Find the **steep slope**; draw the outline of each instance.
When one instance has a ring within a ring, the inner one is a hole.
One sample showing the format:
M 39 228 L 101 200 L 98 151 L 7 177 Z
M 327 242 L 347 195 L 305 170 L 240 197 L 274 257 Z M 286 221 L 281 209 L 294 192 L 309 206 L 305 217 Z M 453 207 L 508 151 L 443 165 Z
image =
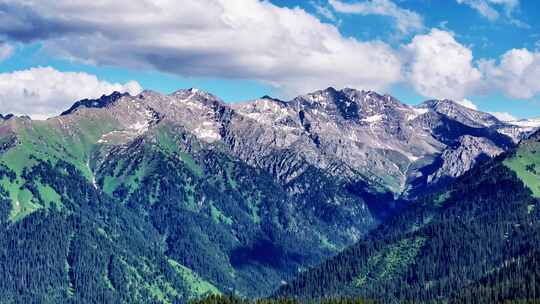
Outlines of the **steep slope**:
M 461 106 L 451 100 L 429 100 L 417 106 L 420 108 L 429 109 L 445 115 L 450 118 L 458 121 L 464 124 L 474 127 L 488 127 L 500 125 L 504 125 L 502 122 L 492 115 Z
M 525 302 L 525 299 L 530 299 L 532 303 L 537 302 L 540 297 L 540 253 L 536 251 L 530 251 L 523 255 L 518 256 L 509 261 L 507 261 L 499 268 L 489 273 L 484 277 L 470 285 L 454 293 L 449 303 L 478 302 L 474 299 L 492 299 L 498 302 L 502 302 L 510 300 L 515 300 Z
M 537 193 L 530 191 L 538 189 L 538 177 L 532 178 L 534 164 L 537 160 L 536 149 L 540 147 L 538 132 L 521 144 L 514 152 L 482 164 L 439 192 L 425 197 L 405 211 L 371 233 L 363 240 L 315 268 L 301 274 L 278 291 L 279 296 L 316 297 L 339 296 L 360 296 L 388 301 L 444 301 L 453 299 L 468 303 L 492 303 L 507 300 L 535 299 L 539 297 L 536 278 L 538 268 L 534 259 L 537 254 L 540 228 L 540 213 L 537 206 L 539 202 Z M 519 282 L 527 282 L 528 289 L 521 286 Z
M 0 129 L 2 141 L 1 168 L 1 209 L 3 253 L 0 266 L 6 274 L 1 283 L 6 296 L 16 302 L 32 299 L 51 301 L 66 298 L 71 301 L 124 302 L 165 302 L 184 301 L 208 292 L 233 292 L 246 296 L 265 295 L 284 278 L 309 265 L 316 263 L 357 239 L 376 223 L 362 196 L 367 186 L 359 184 L 350 189 L 346 187 L 350 180 L 336 178 L 287 151 L 268 156 L 267 164 L 292 160 L 282 166 L 294 174 L 294 179 L 282 179 L 273 171 L 250 165 L 235 155 L 221 139 L 229 136 L 223 126 L 229 124 L 236 114 L 213 96 L 192 90 L 183 90 L 169 96 L 148 92 L 135 97 L 119 95 L 81 102 L 61 116 L 44 121 L 32 121 L 26 118 L 12 117 L 2 122 Z M 17 281 L 18 277 L 29 277 L 29 282 Z M 34 269 L 44 262 L 48 267 Z M 40 256 L 40 250 L 48 250 L 46 255 Z
M 522 134 L 517 128 L 499 121 L 494 116 L 465 108 L 451 101 L 429 102 L 416 108 L 406 105 L 387 95 L 382 96 L 374 92 L 349 89 L 338 91 L 331 88 L 295 98 L 288 102 L 267 98 L 232 106 L 241 115 L 262 123 L 244 131 L 242 138 L 251 138 L 247 147 L 241 145 L 234 147 L 239 151 L 245 151 L 252 147 L 259 147 L 261 142 L 270 147 L 293 150 L 302 154 L 308 162 L 337 176 L 354 176 L 360 174 L 371 184 L 387 189 L 397 196 L 414 196 L 428 189 L 467 171 L 485 156 L 493 156 L 513 146 Z M 459 158 L 446 159 L 444 155 L 460 149 L 468 151 Z M 511 137 L 499 132 L 501 128 L 515 129 L 516 137 Z M 474 148 L 476 141 L 482 141 L 482 152 Z M 253 158 L 261 157 L 256 153 L 251 153 Z M 445 104 L 445 108 L 433 105 Z M 261 163 L 255 158 L 252 163 Z
M 512 139 L 491 127 L 472 125 L 434 110 L 406 106 L 390 96 L 348 89 L 340 91 L 330 88 L 286 101 L 266 97 L 252 102 L 230 106 L 213 95 L 194 89 L 180 90 L 169 95 L 146 91 L 136 96 L 116 93 L 93 100 L 81 100 L 61 115 L 44 121 L 33 121 L 25 117 L 5 116 L 0 122 L 0 216 L 4 246 L 0 266 L 7 275 L 2 282 L 6 295 L 15 302 L 31 298 L 54 301 L 65 296 L 69 301 L 122 302 L 182 302 L 206 293 L 231 292 L 246 296 L 265 296 L 284 280 L 351 245 L 398 210 L 402 203 L 396 197 L 420 193 L 463 174 L 483 158 L 496 155 L 513 146 Z M 29 278 L 32 282 L 15 281 L 20 276 Z M 38 268 L 35 279 L 30 273 L 44 263 L 46 267 Z
M 502 121 L 490 114 L 464 107 L 451 100 L 429 100 L 417 106 L 417 108 L 424 109 L 428 109 L 442 114 L 452 119 L 469 126 L 477 128 L 488 128 L 494 130 L 511 138 L 516 143 L 524 139 L 540 127 L 540 124 L 534 119 L 527 119 L 515 121 Z

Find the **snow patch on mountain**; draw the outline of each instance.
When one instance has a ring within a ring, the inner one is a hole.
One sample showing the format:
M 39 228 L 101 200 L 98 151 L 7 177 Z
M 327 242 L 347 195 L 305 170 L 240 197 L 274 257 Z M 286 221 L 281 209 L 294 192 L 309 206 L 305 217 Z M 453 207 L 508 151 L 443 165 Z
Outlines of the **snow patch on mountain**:
M 378 115 L 373 115 L 362 119 L 362 121 L 369 123 L 374 123 L 382 121 L 384 117 L 384 115 L 380 114 L 376 114 Z
M 221 137 L 215 130 L 202 126 L 195 129 L 194 129 L 193 133 L 200 139 L 209 142 L 214 142 L 220 139 Z
M 540 127 L 540 118 L 534 118 L 530 119 L 526 119 L 513 121 L 507 122 L 509 123 L 528 130 L 532 130 L 536 128 Z
M 412 113 L 407 116 L 407 120 L 410 121 L 416 119 L 416 118 L 429 112 L 429 110 L 424 108 L 412 108 Z

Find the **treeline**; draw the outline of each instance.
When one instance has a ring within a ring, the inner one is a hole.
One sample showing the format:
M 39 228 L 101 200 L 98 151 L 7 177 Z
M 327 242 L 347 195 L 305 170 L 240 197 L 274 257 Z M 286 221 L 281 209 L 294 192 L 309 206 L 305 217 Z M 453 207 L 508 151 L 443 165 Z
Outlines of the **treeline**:
M 7 221 L 0 224 L 0 303 L 153 303 L 158 302 L 185 303 L 192 295 L 186 287 L 184 278 L 170 263 L 161 246 L 161 238 L 156 230 L 136 213 L 104 196 L 71 164 L 59 160 L 56 164 L 41 162 L 22 173 L 26 181 L 20 189 L 27 189 L 38 198 L 38 185 L 47 185 L 62 195 L 61 208 L 40 208 L 17 222 Z M 13 173 L 2 166 L 0 175 L 9 176 Z
M 190 301 L 188 304 L 375 304 L 382 303 L 381 301 L 360 299 L 361 298 L 350 298 L 342 297 L 319 299 L 315 300 L 315 299 L 308 300 L 308 299 L 301 300 L 293 298 L 263 299 L 251 300 L 230 295 L 212 295 L 199 299 Z M 490 302 L 490 303 L 513 304 L 536 304 L 540 303 L 540 300 L 503 300 L 499 302 Z M 431 303 L 444 303 L 449 301 L 445 301 L 437 302 L 439 301 L 418 302 L 404 301 L 402 302 L 393 302 L 396 303 L 410 304 Z M 477 297 L 478 302 L 468 302 L 471 303 L 481 303 L 483 298 Z M 453 301 L 450 303 L 465 303 L 458 301 Z
M 5 183 L 0 190 L 0 303 L 182 303 L 209 290 L 236 293 L 249 297 L 268 296 L 285 276 L 296 274 L 301 267 L 315 264 L 336 251 L 347 241 L 345 227 L 367 227 L 358 194 L 340 187 L 341 182 L 312 167 L 305 170 L 302 176 L 285 186 L 280 184 L 268 173 L 250 166 L 218 150 L 200 150 L 187 153 L 172 144 L 168 151 L 158 144 L 140 139 L 126 145 L 114 147 L 95 163 L 98 168 L 92 168 L 96 180 L 87 177 L 73 164 L 66 161 L 49 161 L 36 158 L 17 175 L 6 166 L 0 166 L 0 177 Z M 15 221 L 11 220 L 12 196 L 8 191 L 23 191 L 36 210 Z M 287 187 L 296 189 L 293 196 Z
M 291 298 L 265 299 L 250 300 L 231 295 L 213 295 L 189 302 L 189 304 L 299 304 L 306 303 L 306 301 L 301 301 L 297 299 Z M 355 298 L 335 298 L 333 299 L 326 299 L 315 301 L 307 301 L 307 303 L 328 304 L 374 304 L 378 302 L 371 300 L 367 300 Z
M 495 303 L 507 300 L 535 300 L 540 298 L 536 253 L 540 248 L 540 220 L 539 203 L 513 172 L 498 161 L 491 161 L 474 170 L 440 192 L 426 197 L 372 233 L 368 237 L 317 267 L 301 274 L 277 290 L 276 297 L 292 296 L 303 299 L 322 298 L 336 296 L 355 296 L 380 300 L 384 302 L 405 301 L 419 302 L 450 301 L 469 303 Z

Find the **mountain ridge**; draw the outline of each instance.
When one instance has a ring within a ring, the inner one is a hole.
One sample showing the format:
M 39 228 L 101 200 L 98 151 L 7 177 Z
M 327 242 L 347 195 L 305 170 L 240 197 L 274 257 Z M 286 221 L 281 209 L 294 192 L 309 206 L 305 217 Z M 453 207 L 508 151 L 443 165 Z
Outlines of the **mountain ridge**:
M 83 100 L 75 103 L 63 116 L 82 108 L 107 106 L 125 99 L 151 108 L 162 117 L 167 116 L 173 120 L 182 120 L 192 130 L 201 140 L 211 142 L 225 140 L 234 145 L 237 136 L 248 136 L 245 130 L 240 130 L 243 134 L 232 134 L 231 130 L 238 126 L 239 116 L 262 123 L 266 128 L 281 129 L 270 132 L 258 126 L 258 133 L 273 138 L 273 143 L 265 142 L 275 149 L 297 149 L 314 164 L 325 166 L 344 167 L 334 161 L 349 163 L 347 170 L 338 174 L 349 174 L 353 170 L 372 179 L 371 183 L 381 183 L 398 195 L 419 192 L 415 189 L 409 189 L 409 181 L 422 172 L 416 171 L 408 172 L 406 168 L 418 166 L 422 162 L 440 162 L 437 155 L 442 155 L 447 146 L 453 148 L 463 140 L 457 140 L 460 135 L 470 135 L 474 137 L 492 137 L 483 131 L 479 134 L 476 130 L 487 130 L 501 138 L 508 135 L 515 144 L 530 130 L 522 130 L 516 126 L 499 121 L 490 114 L 468 109 L 448 100 L 437 101 L 431 100 L 416 106 L 408 106 L 389 95 L 381 95 L 372 91 L 359 91 L 347 88 L 340 90 L 329 88 L 297 97 L 289 101 L 284 101 L 270 97 L 236 104 L 228 104 L 212 94 L 192 88 L 175 91 L 167 95 L 147 90 L 136 96 L 116 92 L 96 100 Z M 457 130 L 442 130 L 442 137 L 436 133 L 438 127 L 449 124 L 441 121 L 445 116 L 472 129 L 467 131 L 458 125 L 444 127 Z M 489 156 L 502 149 L 508 149 L 510 143 L 491 138 Z M 306 145 L 314 145 L 314 148 L 294 147 L 294 142 L 299 140 Z M 464 167 L 455 171 L 466 171 L 474 161 L 457 165 Z M 198 120 L 180 112 L 198 112 Z M 424 176 L 412 184 L 426 184 Z M 226 120 L 216 121 L 216 116 L 227 115 Z M 448 132 L 457 132 L 454 138 L 447 139 Z M 253 164 L 260 163 L 260 159 L 246 159 Z M 322 155 L 334 155 L 329 159 L 313 156 Z M 390 159 L 393 165 L 380 165 Z M 221 132 L 226 133 L 232 137 L 223 138 Z M 388 180 L 380 178 L 390 172 Z M 396 156 L 386 156 L 381 154 L 392 153 Z M 263 108 L 272 104 L 273 109 Z M 325 144 L 333 150 L 325 150 Z M 349 148 L 360 144 L 361 148 Z M 140 121 L 141 126 L 145 126 L 146 122 Z M 410 144 L 404 141 L 417 141 Z M 374 169 L 366 171 L 367 166 Z M 145 103 L 145 99 L 154 100 Z M 347 143 L 340 143 L 345 138 Z M 445 175 L 439 171 L 438 176 Z M 266 141 L 270 138 L 260 138 Z M 472 155 L 473 160 L 478 155 Z
M 89 276 L 112 299 L 138 299 L 163 295 L 168 299 L 189 299 L 196 296 L 194 281 L 203 281 L 207 289 L 258 297 L 266 295 L 283 280 L 318 263 L 361 239 L 373 229 L 402 210 L 415 197 L 453 181 L 487 157 L 496 156 L 512 147 L 515 140 L 492 127 L 474 127 L 435 111 L 408 106 L 390 96 L 368 91 L 326 89 L 297 97 L 289 101 L 265 98 L 246 103 L 230 105 L 213 95 L 194 89 L 184 89 L 167 95 L 149 90 L 135 96 L 117 93 L 97 99 L 77 102 L 63 115 L 41 121 L 16 116 L 0 122 L 0 218 L 7 236 L 32 240 L 27 223 L 39 224 L 42 219 L 54 219 L 64 230 L 56 231 L 54 225 L 43 228 L 68 240 L 70 234 L 77 237 L 76 247 L 93 248 L 96 244 L 118 244 L 114 252 L 105 250 L 101 253 L 111 266 L 97 264 L 81 251 L 70 251 L 67 240 L 58 245 L 66 252 L 72 252 L 67 261 L 54 259 L 54 265 L 69 264 L 72 270 L 57 269 L 56 281 L 42 281 L 78 298 L 89 294 L 77 292 L 77 275 Z M 158 286 L 142 285 L 140 293 L 129 292 L 129 285 L 158 274 L 163 270 L 169 275 L 160 278 Z M 0 258 L 0 264 L 13 273 L 32 269 L 16 268 Z M 152 237 L 153 250 L 144 245 L 144 233 Z M 129 247 L 146 248 L 140 259 Z M 43 238 L 29 243 L 45 247 L 49 239 Z M 86 220 L 81 227 L 73 226 L 78 217 Z M 108 267 L 115 269 L 117 276 L 107 276 Z M 46 287 L 34 282 L 37 293 Z M 85 269 L 84 263 L 95 266 L 94 270 Z M 119 222 L 127 225 L 124 231 Z

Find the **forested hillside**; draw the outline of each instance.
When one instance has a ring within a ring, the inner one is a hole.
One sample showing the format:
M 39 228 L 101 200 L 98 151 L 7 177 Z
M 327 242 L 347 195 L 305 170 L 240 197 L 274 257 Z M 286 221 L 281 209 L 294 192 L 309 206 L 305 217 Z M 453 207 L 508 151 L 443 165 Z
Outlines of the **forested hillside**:
M 282 273 L 294 273 L 298 267 L 315 262 L 338 249 L 327 239 L 314 233 L 318 230 L 298 230 L 296 235 L 285 232 L 291 221 L 302 220 L 298 213 L 307 214 L 312 211 L 291 208 L 290 195 L 268 175 L 218 152 L 203 150 L 189 154 L 177 148 L 181 146 L 171 134 L 161 130 L 146 141 L 142 139 L 109 153 L 93 171 L 96 177 L 90 179 L 72 163 L 59 159 L 49 160 L 39 159 L 32 151 L 19 174 L 15 162 L 5 162 L 1 169 L 3 187 L 0 266 L 4 275 L 0 280 L 3 292 L 3 301 L 16 303 L 32 299 L 41 302 L 67 300 L 87 302 L 179 302 L 208 293 L 232 292 L 247 296 L 261 294 L 265 287 L 269 292 L 281 279 Z M 339 220 L 345 210 L 319 210 Z M 314 176 L 319 176 L 318 187 L 324 187 L 324 177 L 313 171 Z M 322 220 L 316 229 L 329 229 Z M 315 192 L 311 202 L 315 204 L 318 197 Z M 332 242 L 344 242 L 335 237 Z M 344 197 L 353 197 L 343 191 Z
M 136 96 L 116 93 L 94 100 L 81 100 L 60 116 L 41 121 L 9 115 L 0 119 L 0 285 L 2 303 L 182 303 L 211 294 L 230 294 L 251 299 L 270 297 L 283 283 L 278 295 L 313 297 L 349 295 L 366 299 L 432 299 L 492 278 L 489 273 L 506 265 L 509 258 L 525 257 L 536 240 L 538 210 L 534 199 L 514 171 L 534 190 L 536 179 L 535 147 L 515 154 L 528 162 L 511 159 L 487 164 L 441 191 L 413 204 L 407 199 L 451 182 L 482 160 L 512 147 L 514 138 L 500 130 L 512 129 L 520 136 L 519 128 L 502 123 L 495 118 L 445 100 L 445 108 L 462 114 L 451 118 L 430 104 L 415 108 L 370 91 L 328 88 L 286 102 L 266 97 L 249 103 L 230 106 L 213 95 L 193 89 L 181 90 L 169 95 L 146 91 Z M 319 269 L 305 272 L 360 240 L 359 244 L 345 251 Z M 415 140 L 414 129 L 422 128 L 422 140 Z M 478 122 L 471 123 L 469 117 L 480 117 Z M 301 278 L 288 282 L 300 273 Z
M 534 169 L 536 163 L 540 158 L 540 144 L 537 134 L 520 145 L 518 149 L 508 155 L 484 163 L 439 192 L 425 197 L 406 211 L 374 231 L 365 239 L 315 268 L 305 272 L 279 289 L 276 296 L 292 296 L 302 298 L 319 298 L 331 296 L 357 296 L 385 301 L 444 301 L 474 303 L 492 303 L 507 300 L 538 299 L 540 290 L 538 255 L 540 236 L 540 211 L 536 194 L 539 177 Z
M 62 115 L 45 121 L 33 121 L 27 118 L 11 116 L 0 121 L 0 245 L 0 258 L 2 303 L 37 302 L 116 303 L 120 302 L 181 303 L 208 294 L 230 293 L 252 297 L 268 295 L 287 277 L 334 254 L 375 225 L 379 213 L 370 211 L 364 198 L 370 193 L 371 186 L 358 180 L 333 176 L 328 172 L 307 163 L 290 151 L 284 150 L 263 158 L 276 171 L 270 171 L 267 167 L 251 165 L 231 152 L 223 142 L 207 142 L 185 128 L 184 121 L 174 115 L 193 115 L 192 110 L 216 111 L 226 119 L 232 113 L 212 96 L 194 93 L 191 108 L 185 108 L 183 102 L 163 95 L 152 101 L 165 103 L 180 113 L 154 111 L 143 98 L 116 94 L 97 100 L 83 100 Z M 393 197 L 382 192 L 381 214 L 389 211 L 383 205 L 391 206 Z M 277 170 L 292 176 L 278 179 Z M 195 123 L 210 123 L 205 119 L 195 117 Z

